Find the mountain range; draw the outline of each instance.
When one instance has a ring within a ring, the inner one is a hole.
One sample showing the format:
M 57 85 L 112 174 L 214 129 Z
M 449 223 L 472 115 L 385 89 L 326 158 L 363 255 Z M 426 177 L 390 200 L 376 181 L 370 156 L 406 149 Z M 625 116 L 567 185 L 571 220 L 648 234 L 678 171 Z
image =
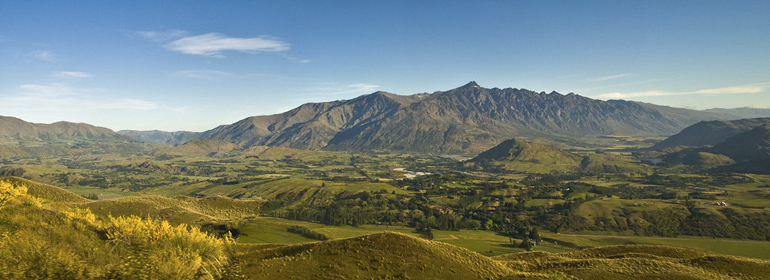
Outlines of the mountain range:
M 735 116 L 735 119 L 758 118 L 765 118 L 770 117 L 770 109 L 766 108 L 760 108 L 742 107 L 740 108 L 727 109 L 723 108 L 715 108 L 704 110 L 704 111 L 717 113 Z
M 580 137 L 603 135 L 671 135 L 690 125 L 703 120 L 730 119 L 730 115 L 661 106 L 651 104 L 619 100 L 601 101 L 573 94 L 548 93 L 512 88 L 483 88 L 473 81 L 453 90 L 404 96 L 379 92 L 348 100 L 306 104 L 281 114 L 249 117 L 230 125 L 224 125 L 202 133 L 201 138 L 224 140 L 244 146 L 278 146 L 302 149 L 359 152 L 386 151 L 414 152 L 440 154 L 477 154 L 511 138 L 543 138 L 559 142 L 569 142 Z
M 413 152 L 431 154 L 475 155 L 493 147 L 508 139 L 541 139 L 547 142 L 573 145 L 585 143 L 585 138 L 613 135 L 648 136 L 663 136 L 675 134 L 684 128 L 700 121 L 736 119 L 734 114 L 684 109 L 620 100 L 601 101 L 570 93 L 565 95 L 555 92 L 548 93 L 512 88 L 484 88 L 473 82 L 451 90 L 409 95 L 398 95 L 380 91 L 352 99 L 306 104 L 280 114 L 249 117 L 232 124 L 220 126 L 204 132 L 122 131 L 116 133 L 106 129 L 83 124 L 61 122 L 48 125 L 27 123 L 16 118 L 4 117 L 0 120 L 0 141 L 46 141 L 76 139 L 111 141 L 135 140 L 179 145 L 193 139 L 216 139 L 236 144 L 244 148 L 255 146 L 275 146 L 309 150 L 343 151 L 356 153 L 387 152 Z

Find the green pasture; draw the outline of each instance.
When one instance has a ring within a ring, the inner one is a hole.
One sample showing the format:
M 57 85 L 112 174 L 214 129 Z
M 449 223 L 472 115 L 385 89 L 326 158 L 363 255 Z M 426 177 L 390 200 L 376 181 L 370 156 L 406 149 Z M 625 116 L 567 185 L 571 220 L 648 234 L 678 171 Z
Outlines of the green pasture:
M 704 251 L 712 253 L 740 256 L 763 259 L 770 259 L 770 242 L 761 241 L 726 239 L 695 237 L 679 237 L 673 238 L 629 236 L 593 235 L 563 234 L 557 234 L 544 232 L 540 234 L 546 241 L 544 246 L 560 247 L 567 249 L 576 249 L 611 245 L 636 244 L 667 245 L 698 249 Z
M 764 259 L 770 259 L 770 242 L 727 239 L 692 237 L 665 238 L 653 237 L 600 235 L 558 234 L 547 232 L 541 232 L 544 241 L 538 246 L 534 247 L 533 251 L 544 251 L 554 253 L 611 245 L 634 244 L 669 245 L 696 249 L 712 253 Z M 318 241 L 287 232 L 287 228 L 293 225 L 301 225 L 328 236 L 333 239 L 340 239 L 381 232 L 397 232 L 422 238 L 426 238 L 425 234 L 417 232 L 412 228 L 402 227 L 365 225 L 357 227 L 349 226 L 330 226 L 314 223 L 262 217 L 245 223 L 240 226 L 242 235 L 237 241 L 243 243 L 262 243 L 297 244 Z M 473 230 L 449 231 L 433 230 L 434 240 L 465 248 L 487 256 L 501 255 L 511 253 L 523 252 L 524 248 L 510 247 L 509 238 L 493 231 Z M 516 240 L 517 245 L 523 241 Z

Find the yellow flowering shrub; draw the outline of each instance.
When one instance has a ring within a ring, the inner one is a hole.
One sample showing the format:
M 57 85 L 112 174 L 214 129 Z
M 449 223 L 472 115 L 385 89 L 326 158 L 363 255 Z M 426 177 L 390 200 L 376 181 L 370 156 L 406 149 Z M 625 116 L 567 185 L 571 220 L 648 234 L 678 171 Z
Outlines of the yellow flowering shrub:
M 230 238 L 221 239 L 208 235 L 197 228 L 182 224 L 174 226 L 164 220 L 157 221 L 150 218 L 144 219 L 134 216 L 127 217 L 110 217 L 106 230 L 106 236 L 110 244 L 120 253 L 125 255 L 123 263 L 112 272 L 110 278 L 127 278 L 147 276 L 153 278 L 164 278 L 187 279 L 197 278 L 210 279 L 221 277 L 224 268 L 227 263 L 228 250 L 233 242 Z
M 12 199 L 22 195 L 26 194 L 27 190 L 26 186 L 15 186 L 12 184 L 4 181 L 0 181 L 0 206 L 3 206 L 7 202 Z

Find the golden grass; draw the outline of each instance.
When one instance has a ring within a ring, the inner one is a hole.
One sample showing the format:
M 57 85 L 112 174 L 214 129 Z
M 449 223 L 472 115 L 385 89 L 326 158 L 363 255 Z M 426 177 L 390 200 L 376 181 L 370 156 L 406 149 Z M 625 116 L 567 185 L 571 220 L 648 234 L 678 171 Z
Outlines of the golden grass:
M 53 186 L 39 183 L 16 177 L 7 177 L 0 179 L 0 182 L 11 184 L 15 186 L 22 186 L 27 189 L 26 193 L 51 202 L 78 203 L 82 203 L 88 201 L 88 200 L 78 195 L 63 189 Z
M 102 200 L 89 202 L 83 205 L 98 215 L 130 216 L 151 217 L 167 220 L 173 223 L 201 224 L 206 222 L 239 220 L 245 217 L 256 215 L 264 200 L 259 199 L 237 200 L 224 197 L 209 197 L 200 199 L 187 197 L 180 197 L 170 198 L 159 196 L 140 196 L 138 197 L 124 197 L 108 200 Z
M 671 246 L 651 245 L 618 245 L 587 249 L 579 251 L 555 254 L 543 252 L 532 252 L 498 256 L 492 258 L 506 264 L 512 269 L 527 272 L 560 275 L 569 275 L 577 279 L 762 279 L 770 275 L 770 261 L 722 255 L 713 255 L 697 250 Z
M 333 240 L 292 245 L 264 244 L 234 244 L 232 240 L 215 238 L 202 232 L 196 227 L 187 225 L 183 220 L 206 221 L 239 219 L 257 210 L 262 200 L 237 200 L 221 197 L 198 199 L 186 197 L 170 198 L 156 196 L 130 197 L 106 201 L 82 202 L 82 198 L 54 187 L 23 180 L 8 178 L 0 180 L 0 196 L 4 202 L 0 206 L 0 279 L 230 279 L 241 276 L 254 279 L 595 279 L 764 279 L 770 275 L 770 261 L 706 253 L 702 251 L 671 246 L 649 245 L 623 245 L 600 247 L 563 253 L 532 252 L 486 257 L 478 253 L 442 242 L 425 240 L 408 234 L 387 232 Z M 112 217 L 101 216 L 104 211 L 118 216 Z
M 455 279 L 479 279 L 498 278 L 513 272 L 501 263 L 465 249 L 439 242 L 429 241 L 398 233 L 386 232 L 345 239 L 290 246 L 283 246 L 264 249 L 260 247 L 242 247 L 240 254 L 235 257 L 240 263 L 243 273 L 257 279 L 261 276 L 268 276 L 272 279 L 352 279 L 356 278 Z

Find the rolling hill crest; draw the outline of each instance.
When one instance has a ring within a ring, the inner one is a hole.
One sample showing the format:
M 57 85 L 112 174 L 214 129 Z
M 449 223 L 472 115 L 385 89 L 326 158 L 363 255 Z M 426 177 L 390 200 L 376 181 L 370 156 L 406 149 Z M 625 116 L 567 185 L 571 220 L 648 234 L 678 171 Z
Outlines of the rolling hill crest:
M 201 137 L 228 141 L 243 146 L 278 146 L 302 149 L 359 152 L 384 151 L 398 151 L 453 154 L 477 154 L 513 137 L 557 139 L 565 139 L 589 135 L 671 135 L 694 123 L 704 120 L 726 119 L 726 115 L 619 100 L 601 101 L 573 94 L 546 93 L 514 88 L 484 88 L 473 82 L 452 90 L 406 96 L 377 92 L 349 100 L 305 104 L 282 114 L 250 117 L 230 125 L 224 125 L 203 133 Z
M 0 141 L 10 141 L 14 142 L 19 141 L 47 142 L 66 141 L 90 141 L 111 142 L 134 141 L 129 137 L 120 135 L 109 129 L 88 124 L 83 123 L 59 122 L 48 124 L 31 123 L 17 118 L 12 117 L 0 116 Z

